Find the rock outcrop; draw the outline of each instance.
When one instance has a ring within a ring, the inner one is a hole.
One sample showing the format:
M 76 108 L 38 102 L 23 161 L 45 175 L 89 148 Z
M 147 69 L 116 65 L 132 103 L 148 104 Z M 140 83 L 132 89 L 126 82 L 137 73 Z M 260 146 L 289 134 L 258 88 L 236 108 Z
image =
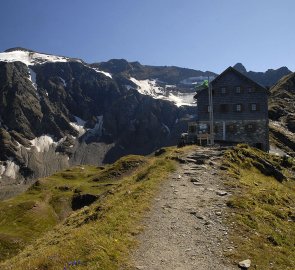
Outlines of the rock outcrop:
M 270 89 L 271 93 L 269 104 L 269 116 L 271 120 L 270 126 L 270 130 L 272 134 L 272 138 L 275 144 L 281 148 L 285 149 L 286 152 L 293 152 L 290 154 L 294 154 L 295 150 L 295 90 L 295 72 L 284 77 L 274 86 Z

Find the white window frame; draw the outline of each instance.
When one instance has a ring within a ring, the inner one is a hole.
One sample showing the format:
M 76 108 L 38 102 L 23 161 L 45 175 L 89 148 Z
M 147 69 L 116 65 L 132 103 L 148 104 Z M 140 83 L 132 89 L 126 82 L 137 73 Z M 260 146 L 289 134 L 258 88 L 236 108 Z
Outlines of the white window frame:
M 251 103 L 251 111 L 257 111 L 257 104 L 255 103 Z
M 237 112 L 241 112 L 242 110 L 242 104 L 236 104 L 236 110 Z

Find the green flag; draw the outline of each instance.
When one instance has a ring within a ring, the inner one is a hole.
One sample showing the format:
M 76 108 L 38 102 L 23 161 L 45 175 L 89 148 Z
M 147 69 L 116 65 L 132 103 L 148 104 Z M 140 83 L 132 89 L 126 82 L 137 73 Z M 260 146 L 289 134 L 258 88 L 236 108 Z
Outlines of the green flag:
M 209 87 L 209 83 L 208 80 L 204 80 L 202 84 L 198 85 L 195 86 L 195 90 L 198 91 L 205 89 L 206 89 Z

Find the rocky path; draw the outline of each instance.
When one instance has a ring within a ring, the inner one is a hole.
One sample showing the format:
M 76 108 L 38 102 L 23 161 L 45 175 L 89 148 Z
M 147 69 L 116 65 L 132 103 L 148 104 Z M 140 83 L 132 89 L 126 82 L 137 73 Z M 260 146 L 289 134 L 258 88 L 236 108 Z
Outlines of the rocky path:
M 153 270 L 214 270 L 226 270 L 237 269 L 228 263 L 222 254 L 223 250 L 233 248 L 227 238 L 228 230 L 222 222 L 225 212 L 227 196 L 231 196 L 225 190 L 218 170 L 221 152 L 219 150 L 198 148 L 199 150 L 188 153 L 184 159 L 184 163 L 180 165 L 178 169 L 164 185 L 156 198 L 151 211 L 145 221 L 145 230 L 139 237 L 140 246 L 133 255 L 134 269 Z

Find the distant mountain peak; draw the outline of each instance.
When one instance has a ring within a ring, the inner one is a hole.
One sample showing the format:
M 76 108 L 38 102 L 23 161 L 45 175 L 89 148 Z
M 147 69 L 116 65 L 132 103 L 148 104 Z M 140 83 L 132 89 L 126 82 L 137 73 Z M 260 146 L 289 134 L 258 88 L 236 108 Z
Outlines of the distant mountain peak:
M 247 71 L 245 67 L 242 63 L 238 63 L 234 65 L 233 68 L 242 73 L 247 73 Z

